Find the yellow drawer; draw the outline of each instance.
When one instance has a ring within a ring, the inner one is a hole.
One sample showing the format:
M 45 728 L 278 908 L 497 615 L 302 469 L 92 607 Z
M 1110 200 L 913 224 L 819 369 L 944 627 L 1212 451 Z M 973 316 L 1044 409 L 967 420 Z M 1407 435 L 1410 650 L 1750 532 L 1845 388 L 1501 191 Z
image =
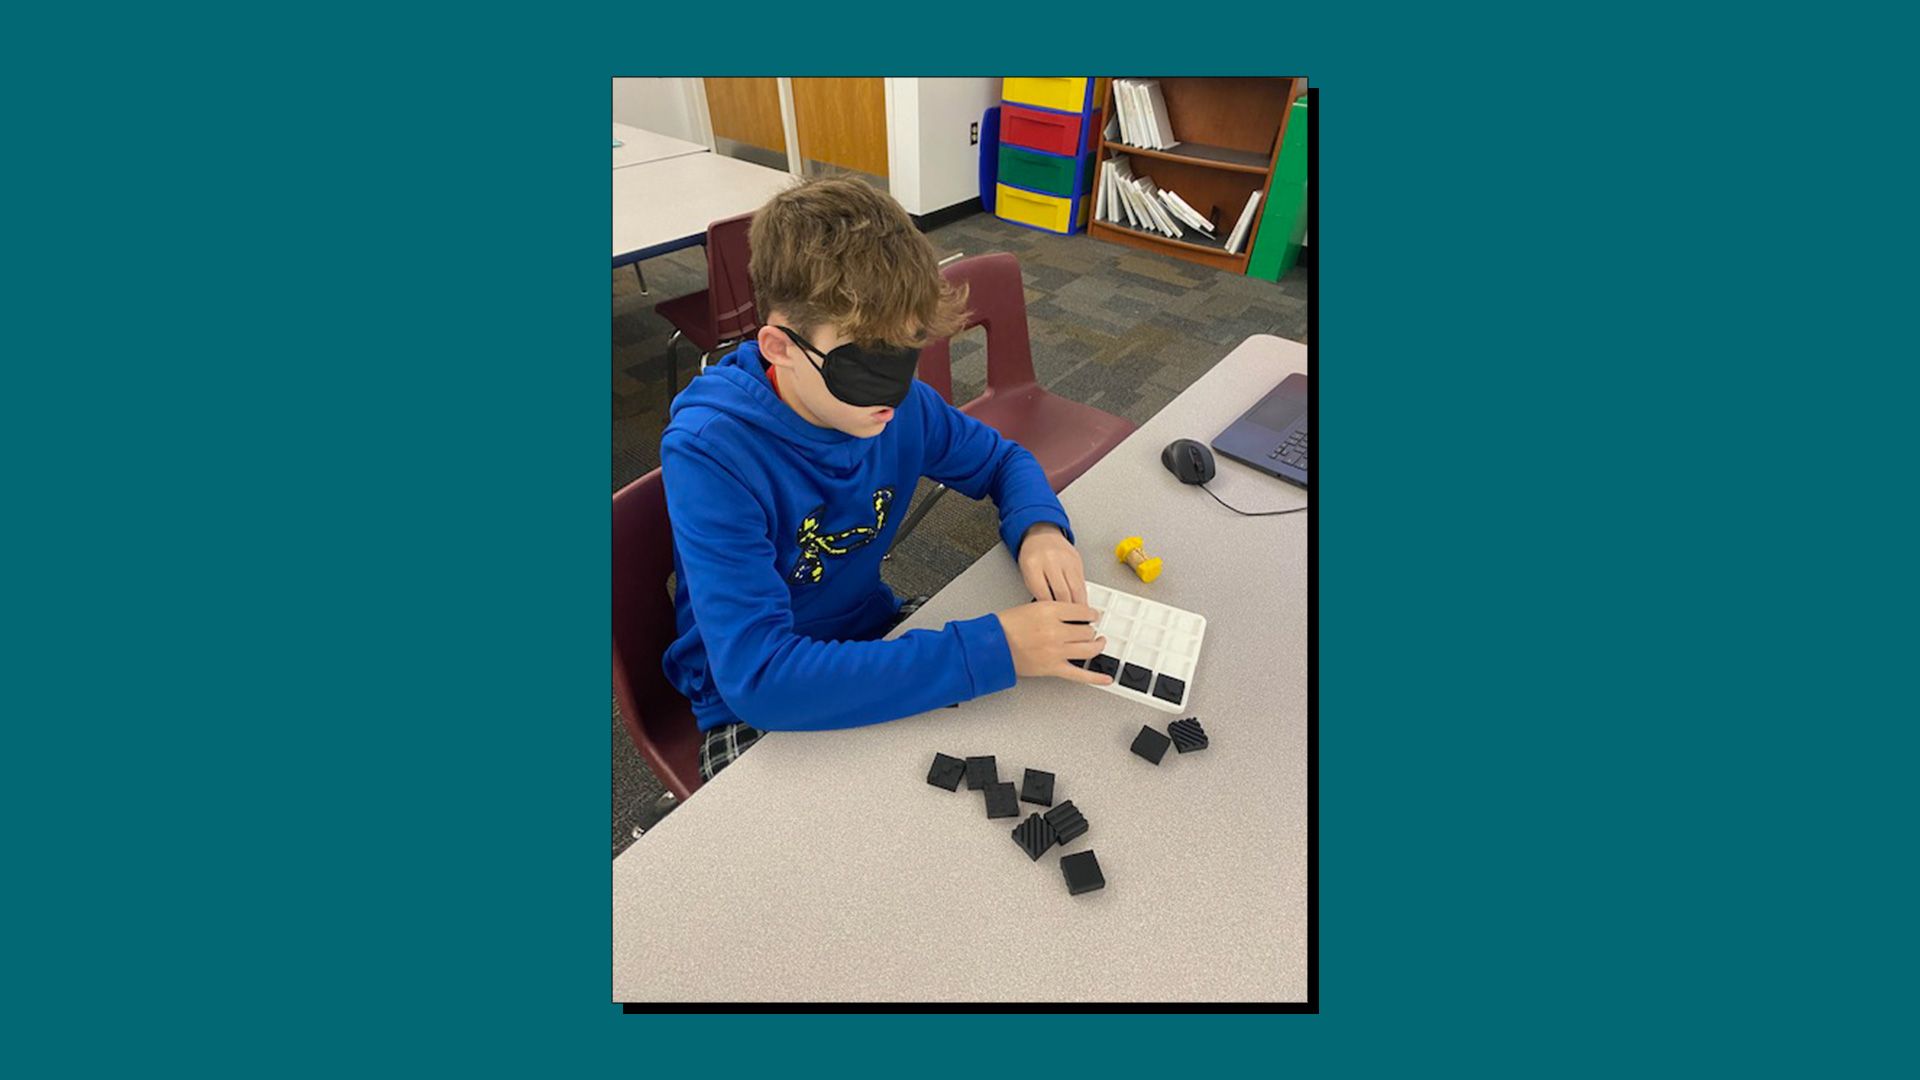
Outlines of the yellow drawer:
M 1002 184 L 997 184 L 995 213 L 1008 220 L 1058 233 L 1073 232 L 1075 203 L 1086 201 L 1040 194 Z
M 1068 112 L 1082 112 L 1086 107 L 1087 78 L 1051 77 L 1008 77 L 1003 79 L 1003 100 L 1015 103 Z

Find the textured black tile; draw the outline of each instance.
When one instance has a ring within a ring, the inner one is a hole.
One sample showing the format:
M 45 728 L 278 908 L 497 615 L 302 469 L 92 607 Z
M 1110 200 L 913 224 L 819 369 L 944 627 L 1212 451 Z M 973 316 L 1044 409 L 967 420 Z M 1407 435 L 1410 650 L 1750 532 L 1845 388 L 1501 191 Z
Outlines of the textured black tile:
M 1087 821 L 1070 799 L 1062 802 L 1048 810 L 1044 816 L 1054 832 L 1058 842 L 1063 845 L 1086 833 L 1090 829 Z
M 1037 812 L 1032 814 L 1011 832 L 1013 840 L 1035 861 L 1057 841 L 1051 826 L 1041 814 Z
M 1132 752 L 1158 766 L 1171 742 L 1167 736 L 1148 726 L 1143 726 L 1133 742 L 1131 748 Z
M 1018 801 L 1014 786 L 1011 782 L 995 783 L 984 789 L 987 814 L 988 819 L 1008 817 L 1017 817 L 1019 812 Z
M 1209 738 L 1197 718 L 1187 718 L 1175 721 L 1169 727 L 1169 733 L 1175 746 L 1180 753 L 1185 753 L 1204 749 L 1209 746 Z
M 1061 857 L 1061 869 L 1071 896 L 1102 889 L 1106 883 L 1094 852 L 1088 850 Z
M 1120 685 L 1129 689 L 1145 693 L 1149 687 L 1153 672 L 1136 664 L 1126 664 L 1122 670 L 1118 679 Z
M 1119 662 L 1117 658 L 1103 653 L 1089 661 L 1086 669 L 1098 674 L 1112 675 L 1119 669 Z
M 1154 683 L 1153 696 L 1169 702 L 1177 704 L 1182 701 L 1185 689 L 1185 682 L 1162 673 L 1158 677 Z
M 1026 768 L 1023 777 L 1020 794 L 1021 801 L 1050 807 L 1053 803 L 1055 776 L 1050 772 Z
M 965 763 L 960 759 L 937 752 L 927 778 L 929 784 L 950 791 L 956 791 L 965 774 Z
M 965 761 L 967 785 L 969 790 L 981 790 L 998 781 L 997 766 L 994 755 L 969 757 Z

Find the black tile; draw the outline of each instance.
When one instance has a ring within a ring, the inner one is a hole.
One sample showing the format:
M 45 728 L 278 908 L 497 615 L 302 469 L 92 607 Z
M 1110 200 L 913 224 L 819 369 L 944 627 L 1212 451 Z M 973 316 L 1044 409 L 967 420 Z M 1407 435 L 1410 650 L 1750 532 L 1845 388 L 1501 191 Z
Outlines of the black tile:
M 984 789 L 987 814 L 988 819 L 1018 816 L 1019 810 L 1018 801 L 1014 786 L 1011 782 L 999 782 Z
M 1032 814 L 1020 825 L 1015 827 L 1011 833 L 1013 840 L 1035 861 L 1057 841 L 1051 826 L 1041 814 L 1037 812 Z
M 1177 704 L 1182 701 L 1185 689 L 1185 682 L 1162 673 L 1155 682 L 1152 695 L 1168 702 Z
M 1118 658 L 1105 654 L 1103 654 L 1094 658 L 1087 663 L 1087 669 L 1097 674 L 1112 675 L 1118 670 L 1119 666 Z
M 1061 866 L 1070 896 L 1103 889 L 1106 882 L 1093 851 L 1088 850 L 1061 857 Z
M 965 774 L 965 763 L 960 759 L 937 752 L 927 778 L 929 784 L 950 791 L 956 791 Z
M 1157 765 L 1160 763 L 1170 743 L 1170 738 L 1149 726 L 1143 726 L 1130 747 L 1133 753 Z
M 1121 686 L 1140 692 L 1145 693 L 1150 685 L 1153 673 L 1148 669 L 1132 664 L 1127 664 L 1121 672 L 1118 681 Z
M 1062 802 L 1048 810 L 1044 816 L 1053 830 L 1059 843 L 1063 845 L 1086 833 L 1089 828 L 1088 822 L 1071 800 Z
M 980 757 L 968 757 L 965 762 L 967 784 L 968 790 L 981 790 L 998 781 L 995 757 L 991 755 Z
M 1047 806 L 1053 805 L 1055 777 L 1051 772 L 1032 769 L 1025 769 L 1020 794 L 1021 801 Z
M 1169 727 L 1169 734 L 1179 752 L 1183 754 L 1207 748 L 1209 744 L 1208 736 L 1197 718 L 1187 718 L 1175 721 Z

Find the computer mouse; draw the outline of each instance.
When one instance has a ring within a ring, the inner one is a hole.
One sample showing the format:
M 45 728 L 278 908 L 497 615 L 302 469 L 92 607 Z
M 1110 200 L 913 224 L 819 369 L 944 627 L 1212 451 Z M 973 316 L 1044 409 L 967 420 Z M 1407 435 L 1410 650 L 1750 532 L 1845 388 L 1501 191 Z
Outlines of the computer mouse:
M 1216 470 L 1213 454 L 1207 446 L 1193 439 L 1179 439 L 1167 445 L 1162 453 L 1162 465 L 1183 483 L 1191 485 L 1205 483 L 1214 478 Z

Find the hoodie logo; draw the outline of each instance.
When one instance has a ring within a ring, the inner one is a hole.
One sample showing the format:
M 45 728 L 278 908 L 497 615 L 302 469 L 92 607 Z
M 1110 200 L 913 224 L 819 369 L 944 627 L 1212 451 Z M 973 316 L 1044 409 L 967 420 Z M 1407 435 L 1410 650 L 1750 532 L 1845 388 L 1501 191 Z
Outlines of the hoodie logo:
M 860 525 L 839 532 L 825 533 L 820 531 L 824 505 L 818 507 L 805 517 L 796 534 L 799 557 L 789 577 L 789 582 L 796 585 L 817 584 L 823 580 L 826 557 L 843 557 L 872 542 L 885 527 L 887 511 L 894 494 L 892 488 L 881 488 L 872 495 L 874 522 L 871 526 Z

